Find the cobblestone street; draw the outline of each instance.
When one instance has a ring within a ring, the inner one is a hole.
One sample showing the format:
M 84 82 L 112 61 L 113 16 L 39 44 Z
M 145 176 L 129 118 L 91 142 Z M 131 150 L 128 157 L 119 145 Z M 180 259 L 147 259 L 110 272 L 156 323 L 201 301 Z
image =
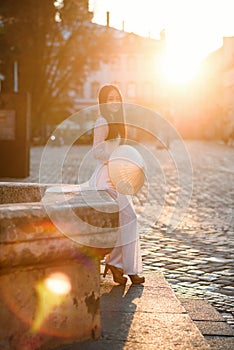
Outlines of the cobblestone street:
M 233 245 L 234 217 L 233 213 L 234 193 L 234 148 L 217 142 L 193 141 L 185 141 L 191 159 L 193 174 L 192 181 L 193 191 L 183 218 L 179 222 L 175 230 L 170 230 L 170 223 L 168 217 L 177 205 L 178 194 L 181 190 L 178 180 L 177 166 L 167 150 L 147 145 L 148 149 L 159 164 L 157 174 L 154 167 L 147 167 L 149 174 L 148 179 L 149 183 L 150 199 L 148 204 L 147 186 L 145 186 L 133 200 L 138 216 L 144 266 L 144 270 L 159 270 L 163 272 L 166 278 L 178 296 L 185 295 L 207 299 L 225 318 L 230 325 L 234 328 L 234 255 Z M 54 183 L 60 182 L 61 166 L 61 154 L 67 150 L 63 147 L 52 147 L 47 150 L 48 157 L 40 164 L 43 147 L 32 147 L 31 152 L 31 166 L 30 177 L 25 179 L 0 179 L 4 181 L 35 182 Z M 90 146 L 74 146 L 68 152 L 62 164 L 62 183 L 78 183 L 88 180 L 95 166 L 95 162 L 90 160 Z M 183 153 L 180 160 L 183 165 Z M 183 177 L 187 175 L 185 167 Z M 172 142 L 171 148 L 176 147 Z

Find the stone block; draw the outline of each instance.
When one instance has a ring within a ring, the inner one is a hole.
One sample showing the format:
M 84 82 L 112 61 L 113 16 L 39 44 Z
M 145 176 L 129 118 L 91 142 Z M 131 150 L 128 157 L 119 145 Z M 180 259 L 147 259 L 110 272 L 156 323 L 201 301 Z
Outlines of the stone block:
M 21 267 L 12 269 L 6 273 L 0 275 L 0 348 L 6 350 L 21 350 L 52 349 L 63 344 L 69 344 L 87 339 L 97 339 L 100 335 L 100 313 L 99 276 L 99 267 L 98 260 L 93 259 L 77 254 L 77 260 L 73 261 L 65 260 L 59 264 L 52 264 L 48 265 L 46 261 L 40 266 L 31 266 L 27 268 Z
M 44 193 L 48 186 L 48 185 L 39 184 L 35 183 L 5 182 L 1 182 L 0 185 L 0 204 L 18 203 L 35 202 L 39 202 Z
M 215 336 L 229 336 L 234 337 L 234 331 L 225 321 L 221 322 L 203 321 L 194 321 L 194 322 L 204 336 L 210 335 Z
M 83 340 L 99 338 L 100 332 L 100 257 L 111 250 L 116 241 L 118 232 L 118 206 L 108 194 L 102 191 L 94 196 L 91 190 L 87 193 L 76 193 L 61 199 L 53 198 L 46 208 L 43 202 L 0 204 L 0 341 L 0 349 L 9 350 L 43 350 L 51 349 L 66 344 L 77 343 Z M 70 226 L 70 219 L 77 218 Z
M 180 314 L 162 314 L 137 312 L 135 313 L 127 313 L 113 312 L 113 313 L 105 315 L 102 322 L 103 329 L 107 329 L 106 334 L 107 339 L 111 338 L 119 341 L 132 342 L 140 344 L 148 344 L 155 347 L 155 349 L 166 350 L 170 349 L 187 350 L 197 349 L 202 350 L 210 349 L 198 330 L 194 325 L 188 315 Z
M 187 311 L 192 319 L 198 321 L 225 321 L 215 308 L 211 306 L 208 302 L 208 301 L 200 299 L 184 298 L 179 298 L 180 301 Z
M 156 278 L 158 278 L 159 286 L 148 286 L 148 281 L 146 281 L 146 285 L 139 285 L 139 286 L 127 284 L 122 296 L 120 292 L 120 287 L 116 288 L 116 294 L 113 286 L 112 277 L 110 276 L 106 278 L 105 283 L 102 284 L 102 296 L 101 303 L 104 303 L 107 310 L 112 311 L 133 312 L 137 309 L 137 312 L 156 313 L 173 313 L 177 314 L 182 313 L 186 313 L 185 309 L 180 303 L 164 278 L 164 286 L 163 281 L 160 273 L 155 273 Z M 146 274 L 148 279 L 149 274 Z
M 207 337 L 206 339 L 208 343 L 210 346 L 211 350 L 230 350 L 234 349 L 234 337 L 214 337 L 215 338 L 209 337 L 209 338 Z

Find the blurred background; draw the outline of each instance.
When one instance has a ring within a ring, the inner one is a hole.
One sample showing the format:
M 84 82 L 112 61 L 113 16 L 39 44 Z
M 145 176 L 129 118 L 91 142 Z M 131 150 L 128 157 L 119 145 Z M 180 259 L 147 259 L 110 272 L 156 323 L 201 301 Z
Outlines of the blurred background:
M 33 0 L 0 0 L 0 95 L 27 93 L 29 97 L 30 120 L 29 127 L 31 145 L 43 145 L 51 135 L 55 127 L 72 115 L 87 107 L 97 104 L 97 94 L 100 87 L 107 82 L 117 84 L 121 90 L 126 103 L 140 105 L 153 110 L 170 121 L 184 138 L 222 141 L 228 144 L 234 141 L 234 24 L 232 14 L 233 2 L 228 0 L 202 1 L 166 0 L 146 1 L 78 0 L 41 0 L 37 3 Z M 63 134 L 82 129 L 92 128 L 92 123 L 96 115 L 87 113 L 87 120 L 82 118 L 82 125 L 63 124 Z M 2 130 L 1 139 L 9 138 L 5 114 L 0 118 L 0 124 L 5 127 L 5 135 Z M 92 139 L 92 132 L 82 138 L 81 143 L 90 143 Z M 0 100 L 0 109 L 5 110 L 4 103 Z M 9 123 L 13 117 L 8 114 L 7 119 Z
M 93 125 L 98 113 L 97 96 L 99 88 L 104 84 L 111 83 L 118 85 L 122 92 L 125 103 L 127 121 L 135 125 L 129 131 L 134 145 L 147 143 L 149 171 L 152 179 L 152 198 L 143 217 L 142 213 L 148 193 L 141 192 L 135 199 L 135 206 L 144 227 L 141 233 L 145 270 L 162 270 L 173 287 L 180 295 L 205 297 L 223 314 L 230 324 L 234 326 L 233 309 L 233 202 L 234 194 L 233 181 L 234 109 L 234 37 L 233 0 L 20 0 L 0 0 L 0 178 L 6 181 L 23 181 L 27 183 L 65 183 L 80 183 L 89 179 L 96 165 L 90 161 Z M 167 231 L 168 217 L 178 206 L 177 197 L 181 193 L 189 198 L 191 188 L 183 187 L 192 181 L 193 191 L 188 210 L 176 232 Z M 189 153 L 179 151 L 178 143 L 174 142 L 169 150 L 171 138 L 182 140 Z M 193 173 L 191 179 L 190 166 L 186 161 L 188 154 L 191 159 Z M 161 171 L 154 171 L 157 165 L 161 166 Z M 156 162 L 150 162 L 152 153 Z M 153 219 L 155 224 L 150 226 Z

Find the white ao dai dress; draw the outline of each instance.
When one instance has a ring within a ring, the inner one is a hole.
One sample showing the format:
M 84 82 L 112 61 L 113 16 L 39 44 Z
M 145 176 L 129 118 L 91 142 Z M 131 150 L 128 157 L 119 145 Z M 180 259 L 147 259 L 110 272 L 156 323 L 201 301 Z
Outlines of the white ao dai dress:
M 97 189 L 99 188 L 106 189 L 113 198 L 118 202 L 119 208 L 119 215 L 120 233 L 116 245 L 108 256 L 106 256 L 106 262 L 111 265 L 123 269 L 124 273 L 130 275 L 138 274 L 142 272 L 142 260 L 140 246 L 139 235 L 137 229 L 137 219 L 136 214 L 130 200 L 129 200 L 128 196 L 118 193 L 115 189 L 110 179 L 108 172 L 108 160 L 111 154 L 120 144 L 120 137 L 112 140 L 105 140 L 108 134 L 108 124 L 105 118 L 99 116 L 96 121 L 94 129 L 93 154 L 95 159 L 99 160 L 99 163 L 91 179 Z

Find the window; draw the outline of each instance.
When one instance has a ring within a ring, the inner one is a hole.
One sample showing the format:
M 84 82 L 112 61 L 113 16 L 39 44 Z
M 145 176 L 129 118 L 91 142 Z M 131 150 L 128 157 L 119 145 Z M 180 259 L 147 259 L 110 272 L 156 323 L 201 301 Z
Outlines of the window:
M 153 86 L 151 82 L 144 82 L 143 87 L 142 95 L 144 99 L 148 99 L 148 100 L 152 99 L 153 93 Z
M 132 56 L 128 56 L 127 59 L 127 70 L 132 71 L 136 69 L 136 61 L 135 57 L 131 55 Z
M 99 90 L 100 86 L 98 82 L 92 82 L 91 85 L 91 96 L 89 97 L 93 98 L 96 98 Z
M 79 98 L 83 98 L 84 96 L 83 85 L 82 84 L 78 84 L 76 87 L 76 96 Z
M 119 70 L 120 66 L 120 61 L 119 57 L 113 57 L 111 61 L 111 69 L 114 70 Z
M 136 84 L 133 82 L 129 82 L 127 86 L 127 95 L 129 98 L 133 98 L 136 97 Z

